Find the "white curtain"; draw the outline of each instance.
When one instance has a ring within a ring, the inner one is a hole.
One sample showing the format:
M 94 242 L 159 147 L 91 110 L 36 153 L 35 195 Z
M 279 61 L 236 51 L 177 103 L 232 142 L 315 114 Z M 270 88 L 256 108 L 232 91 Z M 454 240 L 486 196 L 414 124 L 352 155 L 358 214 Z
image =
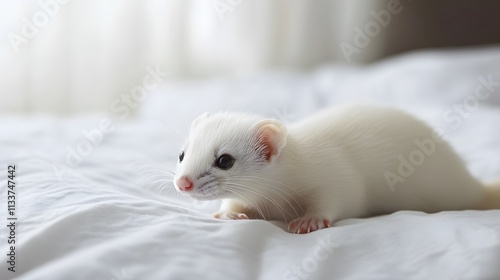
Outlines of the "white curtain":
M 343 42 L 352 43 L 354 26 L 363 26 L 371 17 L 369 11 L 381 7 L 379 2 L 358 1 L 300 0 L 133 0 L 38 0 L 8 1 L 0 1 L 0 113 L 31 113 L 46 112 L 66 115 L 78 113 L 106 110 L 114 99 L 139 84 L 147 72 L 146 67 L 159 67 L 171 75 L 165 82 L 220 76 L 232 76 L 278 69 L 305 70 L 333 62 L 347 62 L 338 43 Z M 371 42 L 371 46 L 353 58 L 353 62 L 368 61 L 377 57 L 381 40 Z

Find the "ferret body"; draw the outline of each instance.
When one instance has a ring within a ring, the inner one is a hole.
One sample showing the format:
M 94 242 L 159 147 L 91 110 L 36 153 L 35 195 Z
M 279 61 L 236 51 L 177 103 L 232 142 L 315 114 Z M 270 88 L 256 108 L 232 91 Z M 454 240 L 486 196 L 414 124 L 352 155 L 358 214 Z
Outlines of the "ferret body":
M 188 142 L 181 153 L 174 182 L 176 189 L 196 199 L 223 199 L 224 203 L 215 217 L 226 219 L 253 219 L 282 220 L 288 222 L 290 231 L 296 233 L 306 233 L 327 227 L 336 221 L 347 218 L 365 217 L 390 213 L 400 210 L 415 210 L 429 213 L 448 210 L 483 209 L 500 208 L 500 185 L 487 187 L 472 176 L 458 156 L 448 144 L 427 125 L 407 113 L 394 108 L 372 105 L 352 105 L 320 112 L 305 120 L 286 127 L 282 122 L 252 115 L 235 113 L 205 114 L 197 118 L 192 125 Z

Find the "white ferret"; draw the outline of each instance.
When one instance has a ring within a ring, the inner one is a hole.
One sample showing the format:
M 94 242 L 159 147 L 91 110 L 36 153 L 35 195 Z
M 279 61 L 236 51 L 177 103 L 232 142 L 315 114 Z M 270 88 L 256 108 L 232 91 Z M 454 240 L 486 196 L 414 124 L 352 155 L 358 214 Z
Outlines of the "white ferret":
M 339 219 L 362 217 L 391 213 L 400 210 L 416 210 L 430 213 L 447 210 L 484 209 L 500 208 L 500 184 L 487 187 L 472 176 L 450 145 L 446 143 L 427 125 L 406 113 L 394 108 L 371 105 L 351 105 L 319 113 L 303 121 L 287 127 L 279 121 L 248 114 L 235 113 L 203 114 L 193 121 L 188 141 L 180 154 L 174 184 L 177 190 L 199 200 L 223 199 L 222 208 L 213 217 L 224 219 L 253 219 L 280 220 L 288 222 L 290 231 L 296 233 L 306 233 L 327 227 Z

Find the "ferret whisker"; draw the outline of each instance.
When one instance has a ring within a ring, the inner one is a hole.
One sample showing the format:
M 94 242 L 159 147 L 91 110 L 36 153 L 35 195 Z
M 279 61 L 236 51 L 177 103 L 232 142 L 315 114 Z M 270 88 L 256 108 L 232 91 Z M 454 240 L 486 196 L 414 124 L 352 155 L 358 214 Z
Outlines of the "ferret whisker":
M 170 184 L 166 183 L 159 185 L 153 185 L 147 189 L 149 191 L 155 193 L 157 193 L 163 196 L 164 195 L 166 195 L 166 193 L 174 191 L 174 192 L 177 196 L 179 193 L 174 190 L 171 186 Z
M 150 164 L 150 165 L 140 167 L 140 168 L 137 169 L 140 171 L 138 175 L 141 177 L 147 174 L 151 174 L 155 175 L 156 174 L 160 174 L 166 176 L 170 177 L 168 178 L 173 178 L 175 175 L 175 173 L 163 166 L 155 166 Z
M 284 190 L 280 189 L 280 188 L 270 184 L 260 182 L 258 183 L 267 187 L 270 187 L 272 191 L 282 199 L 287 204 L 291 207 L 297 217 L 299 216 L 299 212 L 297 211 L 296 207 L 300 208 L 300 212 L 304 212 L 299 202 L 291 195 Z M 279 193 L 283 193 L 287 195 L 295 202 L 296 206 L 292 203 L 287 198 Z M 239 181 L 244 181 L 247 179 L 239 180 L 243 177 L 237 177 Z M 249 182 L 255 182 L 252 180 L 246 180 Z M 234 178 L 234 177 L 235 176 L 231 177 Z
M 289 193 L 281 188 L 274 185 L 270 183 L 259 182 L 259 185 L 264 185 L 262 186 L 268 187 L 289 205 L 294 211 L 298 216 L 298 213 L 295 208 L 296 207 L 300 208 L 301 213 L 303 209 L 301 205 L 294 196 Z M 239 181 L 256 182 L 253 180 L 241 179 L 239 178 L 238 177 Z M 289 197 L 295 204 L 295 205 L 290 202 L 288 198 L 287 198 L 280 194 L 282 193 Z
M 279 181 L 270 179 L 268 178 L 253 176 L 246 175 L 244 176 L 237 174 L 235 175 L 233 175 L 232 178 L 251 179 L 260 181 L 263 180 L 271 183 L 280 185 L 281 186 L 296 195 L 299 196 L 299 194 L 291 188 L 291 187 L 284 183 Z
M 280 212 L 286 222 L 286 216 L 284 212 L 285 212 L 289 215 L 292 215 L 278 203 L 272 197 L 264 195 L 264 194 L 256 190 L 250 190 L 251 193 L 258 195 L 271 202 L 271 204 L 275 205 L 278 211 Z M 240 190 L 247 190 L 244 185 L 241 185 L 239 186 Z M 237 187 L 234 185 L 232 185 L 232 187 Z
M 231 181 L 231 178 L 225 179 L 227 178 L 223 178 L 223 181 L 225 181 L 227 185 L 238 188 L 238 189 L 242 190 L 246 190 L 258 195 L 266 199 L 276 206 L 276 207 L 286 221 L 286 216 L 283 212 L 282 209 L 290 215 L 284 208 L 271 197 L 265 195 L 257 190 L 250 189 L 245 186 L 240 184 L 236 184 L 235 182 Z M 266 206 L 268 209 L 268 214 L 269 212 L 269 208 L 266 204 Z M 295 209 L 291 208 L 296 212 Z
M 155 186 L 159 184 L 167 184 L 171 186 L 173 185 L 171 181 L 172 180 L 166 179 L 161 178 L 153 181 L 145 182 L 144 181 L 143 186 L 144 186 L 146 190 L 148 190 Z
M 183 121 L 185 129 L 187 134 L 189 133 L 189 127 L 185 118 L 181 111 L 175 106 L 173 108 L 177 111 L 178 115 L 180 115 Z
M 165 183 L 173 186 L 173 184 L 171 180 L 167 178 L 159 178 L 161 179 L 157 179 L 153 181 L 145 182 L 145 185 L 153 185 L 159 183 Z
M 162 188 L 163 190 L 163 194 L 166 196 L 172 194 L 174 194 L 174 197 L 182 197 L 183 195 L 175 190 L 175 189 L 172 184 L 167 184 Z
M 160 122 L 163 125 L 168 128 L 175 133 L 175 134 L 178 138 L 183 144 L 186 143 L 185 137 L 184 137 L 173 127 L 164 121 L 163 121 L 159 119 L 155 119 L 155 120 Z
M 171 178 L 169 178 L 162 176 L 157 175 L 155 176 L 151 176 L 146 180 L 143 181 L 144 185 L 152 185 L 156 184 L 160 182 L 162 182 L 166 183 L 170 185 L 173 185 Z
M 168 168 L 164 167 L 164 171 L 168 172 L 170 175 L 175 176 L 176 174 L 176 173 Z
M 238 175 L 236 175 L 231 177 L 235 178 L 248 179 L 249 179 L 261 181 L 261 180 L 269 182 L 269 183 L 278 184 L 283 187 L 287 189 L 287 191 L 289 191 L 293 193 L 298 196 L 299 194 L 294 191 L 291 187 L 286 184 L 282 183 L 282 182 L 266 178 L 254 176 L 247 176 L 249 175 L 244 176 Z M 278 187 L 276 186 L 272 185 L 274 187 Z
M 173 193 L 175 196 L 180 197 L 180 194 L 174 190 L 174 189 L 167 185 L 163 185 L 159 191 L 157 192 L 162 196 L 167 196 L 171 193 Z
M 273 190 L 269 190 L 272 192 L 277 195 L 287 204 L 288 204 L 298 218 L 299 214 L 297 210 L 296 210 L 294 205 L 287 200 L 289 199 L 287 199 L 278 193 Z M 272 203 L 277 204 L 275 201 Z M 291 214 L 287 212 L 289 211 L 285 211 L 289 214 Z M 258 190 L 253 190 L 256 191 Z M 244 186 L 243 184 L 242 186 Z M 278 205 L 280 205 L 279 203 Z
M 162 172 L 158 170 L 148 169 L 146 170 L 142 170 L 137 174 L 141 177 L 145 175 L 146 174 L 154 173 L 155 174 L 160 173 Z
M 247 191 L 260 196 L 271 202 L 272 204 L 276 206 L 276 207 L 283 217 L 286 222 L 286 217 L 285 212 L 290 216 L 294 216 L 285 209 L 275 200 L 272 197 L 268 196 L 257 190 L 250 189 L 243 185 L 232 182 L 228 182 L 226 186 L 229 186 L 237 190 Z
M 147 191 L 148 190 L 149 190 L 157 184 L 159 182 L 153 181 L 149 182 L 144 182 L 143 185 Z
M 153 181 L 147 184 L 152 185 L 154 185 L 160 183 L 165 183 L 171 186 L 173 186 L 173 183 L 172 185 L 171 180 L 167 179 L 160 179 Z
M 275 180 L 263 177 L 254 176 L 246 175 L 242 176 L 242 175 L 237 174 L 231 177 L 235 178 L 248 179 L 257 180 L 262 181 L 260 180 L 266 181 L 270 183 L 277 184 L 287 189 L 287 191 L 291 192 L 295 195 L 300 196 L 300 194 L 288 185 L 282 182 Z M 272 185 L 274 186 L 272 187 L 278 187 L 276 186 Z
M 153 174 L 148 176 L 148 177 L 143 178 L 141 179 L 145 182 L 148 182 L 152 180 L 157 178 L 164 179 L 172 180 L 172 177 L 168 177 L 163 174 L 159 173 L 161 174 Z
M 157 177 L 166 178 L 171 180 L 175 177 L 172 175 L 161 172 L 154 171 L 156 172 L 150 172 L 139 174 L 138 176 L 142 181 L 146 181 L 150 180 L 154 178 L 159 178 Z
M 245 198 L 245 197 L 237 192 L 231 191 L 229 192 L 236 196 L 241 200 L 244 201 L 252 206 L 255 210 L 261 217 L 262 219 L 266 219 L 266 217 L 264 214 L 264 213 L 258 204 L 250 200 L 246 199 Z M 268 209 L 267 214 L 268 212 L 268 217 L 270 217 L 270 214 Z

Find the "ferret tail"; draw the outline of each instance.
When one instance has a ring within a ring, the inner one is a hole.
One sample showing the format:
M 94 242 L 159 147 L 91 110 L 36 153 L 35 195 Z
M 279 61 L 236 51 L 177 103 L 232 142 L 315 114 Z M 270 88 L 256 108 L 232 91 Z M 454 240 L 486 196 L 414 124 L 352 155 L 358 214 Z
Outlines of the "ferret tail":
M 485 195 L 483 200 L 481 204 L 481 209 L 485 210 L 490 209 L 500 209 L 500 181 L 496 181 L 491 183 L 486 184 L 485 189 Z

